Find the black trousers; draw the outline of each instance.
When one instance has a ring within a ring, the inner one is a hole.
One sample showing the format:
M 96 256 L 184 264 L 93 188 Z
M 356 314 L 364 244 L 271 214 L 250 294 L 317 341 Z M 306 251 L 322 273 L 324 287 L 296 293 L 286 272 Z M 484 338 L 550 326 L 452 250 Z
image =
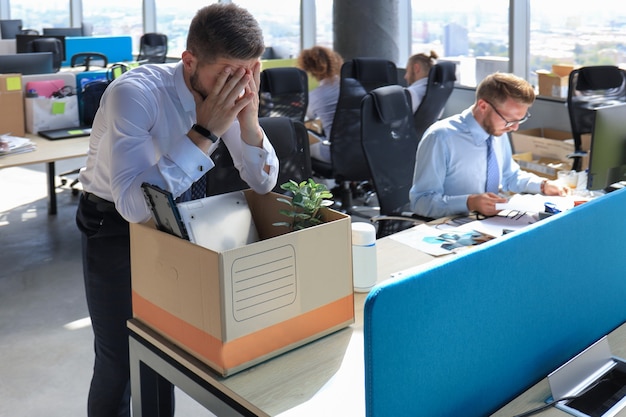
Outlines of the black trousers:
M 83 193 L 80 200 L 75 221 L 82 234 L 82 246 L 83 268 L 87 304 L 94 334 L 95 364 L 88 397 L 88 417 L 130 417 L 130 381 L 127 320 L 132 317 L 130 253 L 129 224 L 115 209 L 112 203 L 102 201 L 98 202 Z M 173 413 L 173 385 L 170 398 L 164 402 L 169 412 Z M 152 383 L 142 380 L 142 385 Z

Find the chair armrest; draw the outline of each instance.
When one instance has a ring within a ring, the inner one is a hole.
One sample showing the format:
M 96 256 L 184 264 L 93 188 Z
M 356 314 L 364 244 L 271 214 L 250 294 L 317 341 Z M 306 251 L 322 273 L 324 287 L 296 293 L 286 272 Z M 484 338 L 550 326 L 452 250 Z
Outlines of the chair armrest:
M 377 215 L 370 218 L 370 222 L 374 223 L 380 221 L 390 221 L 394 220 L 399 221 L 410 221 L 416 224 L 420 224 L 429 222 L 435 219 L 431 218 L 417 215 L 417 214 L 406 212 L 404 213 L 400 213 L 396 215 Z

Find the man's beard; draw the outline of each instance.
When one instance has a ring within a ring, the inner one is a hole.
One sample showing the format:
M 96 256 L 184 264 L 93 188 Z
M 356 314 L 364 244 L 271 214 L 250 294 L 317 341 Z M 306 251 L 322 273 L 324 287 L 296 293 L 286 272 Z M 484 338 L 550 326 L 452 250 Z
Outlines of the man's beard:
M 190 83 L 192 90 L 193 90 L 201 96 L 204 101 L 208 95 L 204 90 L 202 86 L 199 81 L 198 76 L 196 71 L 194 71 L 194 72 L 190 77 Z

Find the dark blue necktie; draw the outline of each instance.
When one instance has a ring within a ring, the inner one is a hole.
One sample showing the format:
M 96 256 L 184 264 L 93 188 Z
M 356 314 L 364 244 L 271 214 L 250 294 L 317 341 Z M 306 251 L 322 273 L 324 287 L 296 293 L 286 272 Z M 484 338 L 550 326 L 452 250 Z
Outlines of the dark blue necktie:
M 495 153 L 493 149 L 493 136 L 490 135 L 486 142 L 487 142 L 487 173 L 485 191 L 487 192 L 498 193 L 499 189 L 499 184 L 500 176 L 498 162 Z
M 196 182 L 194 182 L 190 188 L 191 190 L 191 200 L 201 199 L 205 197 L 206 193 L 207 182 L 206 175 L 201 176 Z

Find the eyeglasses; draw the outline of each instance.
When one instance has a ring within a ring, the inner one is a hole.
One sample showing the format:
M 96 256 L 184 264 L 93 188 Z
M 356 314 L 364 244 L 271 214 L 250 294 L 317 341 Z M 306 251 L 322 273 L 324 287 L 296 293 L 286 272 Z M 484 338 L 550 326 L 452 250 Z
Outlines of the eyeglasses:
M 522 119 L 514 121 L 509 121 L 498 111 L 494 105 L 489 102 L 489 101 L 485 100 L 486 103 L 490 105 L 497 115 L 505 122 L 505 126 L 503 127 L 507 128 L 511 127 L 517 124 L 521 124 L 527 121 L 531 116 L 531 115 L 528 111 L 526 114 Z

